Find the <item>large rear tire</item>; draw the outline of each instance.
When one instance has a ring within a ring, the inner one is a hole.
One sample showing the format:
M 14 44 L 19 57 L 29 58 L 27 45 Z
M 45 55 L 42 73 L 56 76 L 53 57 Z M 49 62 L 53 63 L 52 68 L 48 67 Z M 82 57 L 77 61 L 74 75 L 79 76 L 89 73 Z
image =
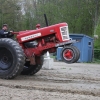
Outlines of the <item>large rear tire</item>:
M 43 56 L 39 56 L 41 57 L 37 56 L 35 57 L 36 63 L 36 65 L 30 65 L 30 62 L 28 61 L 26 62 L 23 70 L 21 73 L 23 75 L 33 75 L 37 73 L 39 70 L 40 72 L 40 70 L 42 67 L 44 59 Z
M 24 61 L 25 61 L 24 57 L 25 57 L 22 49 L 20 45 L 19 47 L 19 44 L 15 41 L 11 39 L 7 38 L 3 38 L 1 39 L 0 40 L 0 78 L 8 79 L 12 79 L 19 75 L 23 69 L 24 65 Z
M 62 49 L 61 53 L 61 57 L 64 62 L 69 63 L 73 63 L 77 62 L 80 56 L 80 52 L 79 51 L 75 46 L 71 45 L 69 46 L 67 46 Z

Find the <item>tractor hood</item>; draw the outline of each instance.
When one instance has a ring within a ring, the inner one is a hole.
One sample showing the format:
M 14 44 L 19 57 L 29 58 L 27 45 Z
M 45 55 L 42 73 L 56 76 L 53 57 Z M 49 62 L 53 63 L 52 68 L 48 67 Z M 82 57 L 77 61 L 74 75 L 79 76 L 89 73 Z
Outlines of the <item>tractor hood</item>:
M 36 39 L 36 38 L 40 38 L 51 34 L 55 34 L 57 38 L 61 41 L 65 41 L 69 40 L 69 36 L 68 27 L 67 23 L 61 23 L 57 24 L 46 27 L 41 28 L 36 30 L 32 30 L 20 31 L 18 35 L 17 36 L 18 41 L 20 42 L 24 42 Z

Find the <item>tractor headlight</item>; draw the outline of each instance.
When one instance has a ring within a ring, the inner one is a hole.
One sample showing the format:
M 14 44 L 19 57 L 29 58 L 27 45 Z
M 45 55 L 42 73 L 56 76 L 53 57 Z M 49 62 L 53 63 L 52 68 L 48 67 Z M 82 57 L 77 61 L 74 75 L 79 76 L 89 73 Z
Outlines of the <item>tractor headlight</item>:
M 63 41 L 71 39 L 69 37 L 69 35 L 68 26 L 62 26 L 64 27 L 60 27 L 60 31 L 62 38 Z

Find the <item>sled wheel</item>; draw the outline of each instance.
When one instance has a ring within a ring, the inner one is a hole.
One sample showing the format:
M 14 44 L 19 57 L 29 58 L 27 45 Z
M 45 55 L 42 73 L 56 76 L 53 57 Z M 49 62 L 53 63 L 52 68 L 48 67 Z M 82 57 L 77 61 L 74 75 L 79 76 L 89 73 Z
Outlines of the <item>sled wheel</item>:
M 30 65 L 30 62 L 29 61 L 25 63 L 24 69 L 23 70 L 21 74 L 24 75 L 33 75 L 37 73 L 42 67 L 44 59 L 43 56 L 39 56 L 41 57 L 37 56 L 35 57 L 36 61 L 36 65 Z
M 69 63 L 73 63 L 78 61 L 79 57 L 79 53 L 75 46 L 69 45 L 71 46 L 67 46 L 62 49 L 61 53 L 61 57 L 64 62 Z
M 21 73 L 22 70 L 24 65 L 24 60 L 25 62 L 24 58 L 24 54 L 22 49 L 19 45 L 18 43 L 11 39 L 7 38 L 2 38 L 4 39 L 0 39 L 0 77 L 6 79 L 10 79 L 14 78 Z

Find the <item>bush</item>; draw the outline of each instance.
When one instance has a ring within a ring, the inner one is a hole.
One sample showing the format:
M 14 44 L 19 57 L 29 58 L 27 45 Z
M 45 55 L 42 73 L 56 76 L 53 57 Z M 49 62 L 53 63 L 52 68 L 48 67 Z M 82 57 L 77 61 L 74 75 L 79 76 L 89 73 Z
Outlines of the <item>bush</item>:
M 100 59 L 100 49 L 94 49 L 94 59 Z

